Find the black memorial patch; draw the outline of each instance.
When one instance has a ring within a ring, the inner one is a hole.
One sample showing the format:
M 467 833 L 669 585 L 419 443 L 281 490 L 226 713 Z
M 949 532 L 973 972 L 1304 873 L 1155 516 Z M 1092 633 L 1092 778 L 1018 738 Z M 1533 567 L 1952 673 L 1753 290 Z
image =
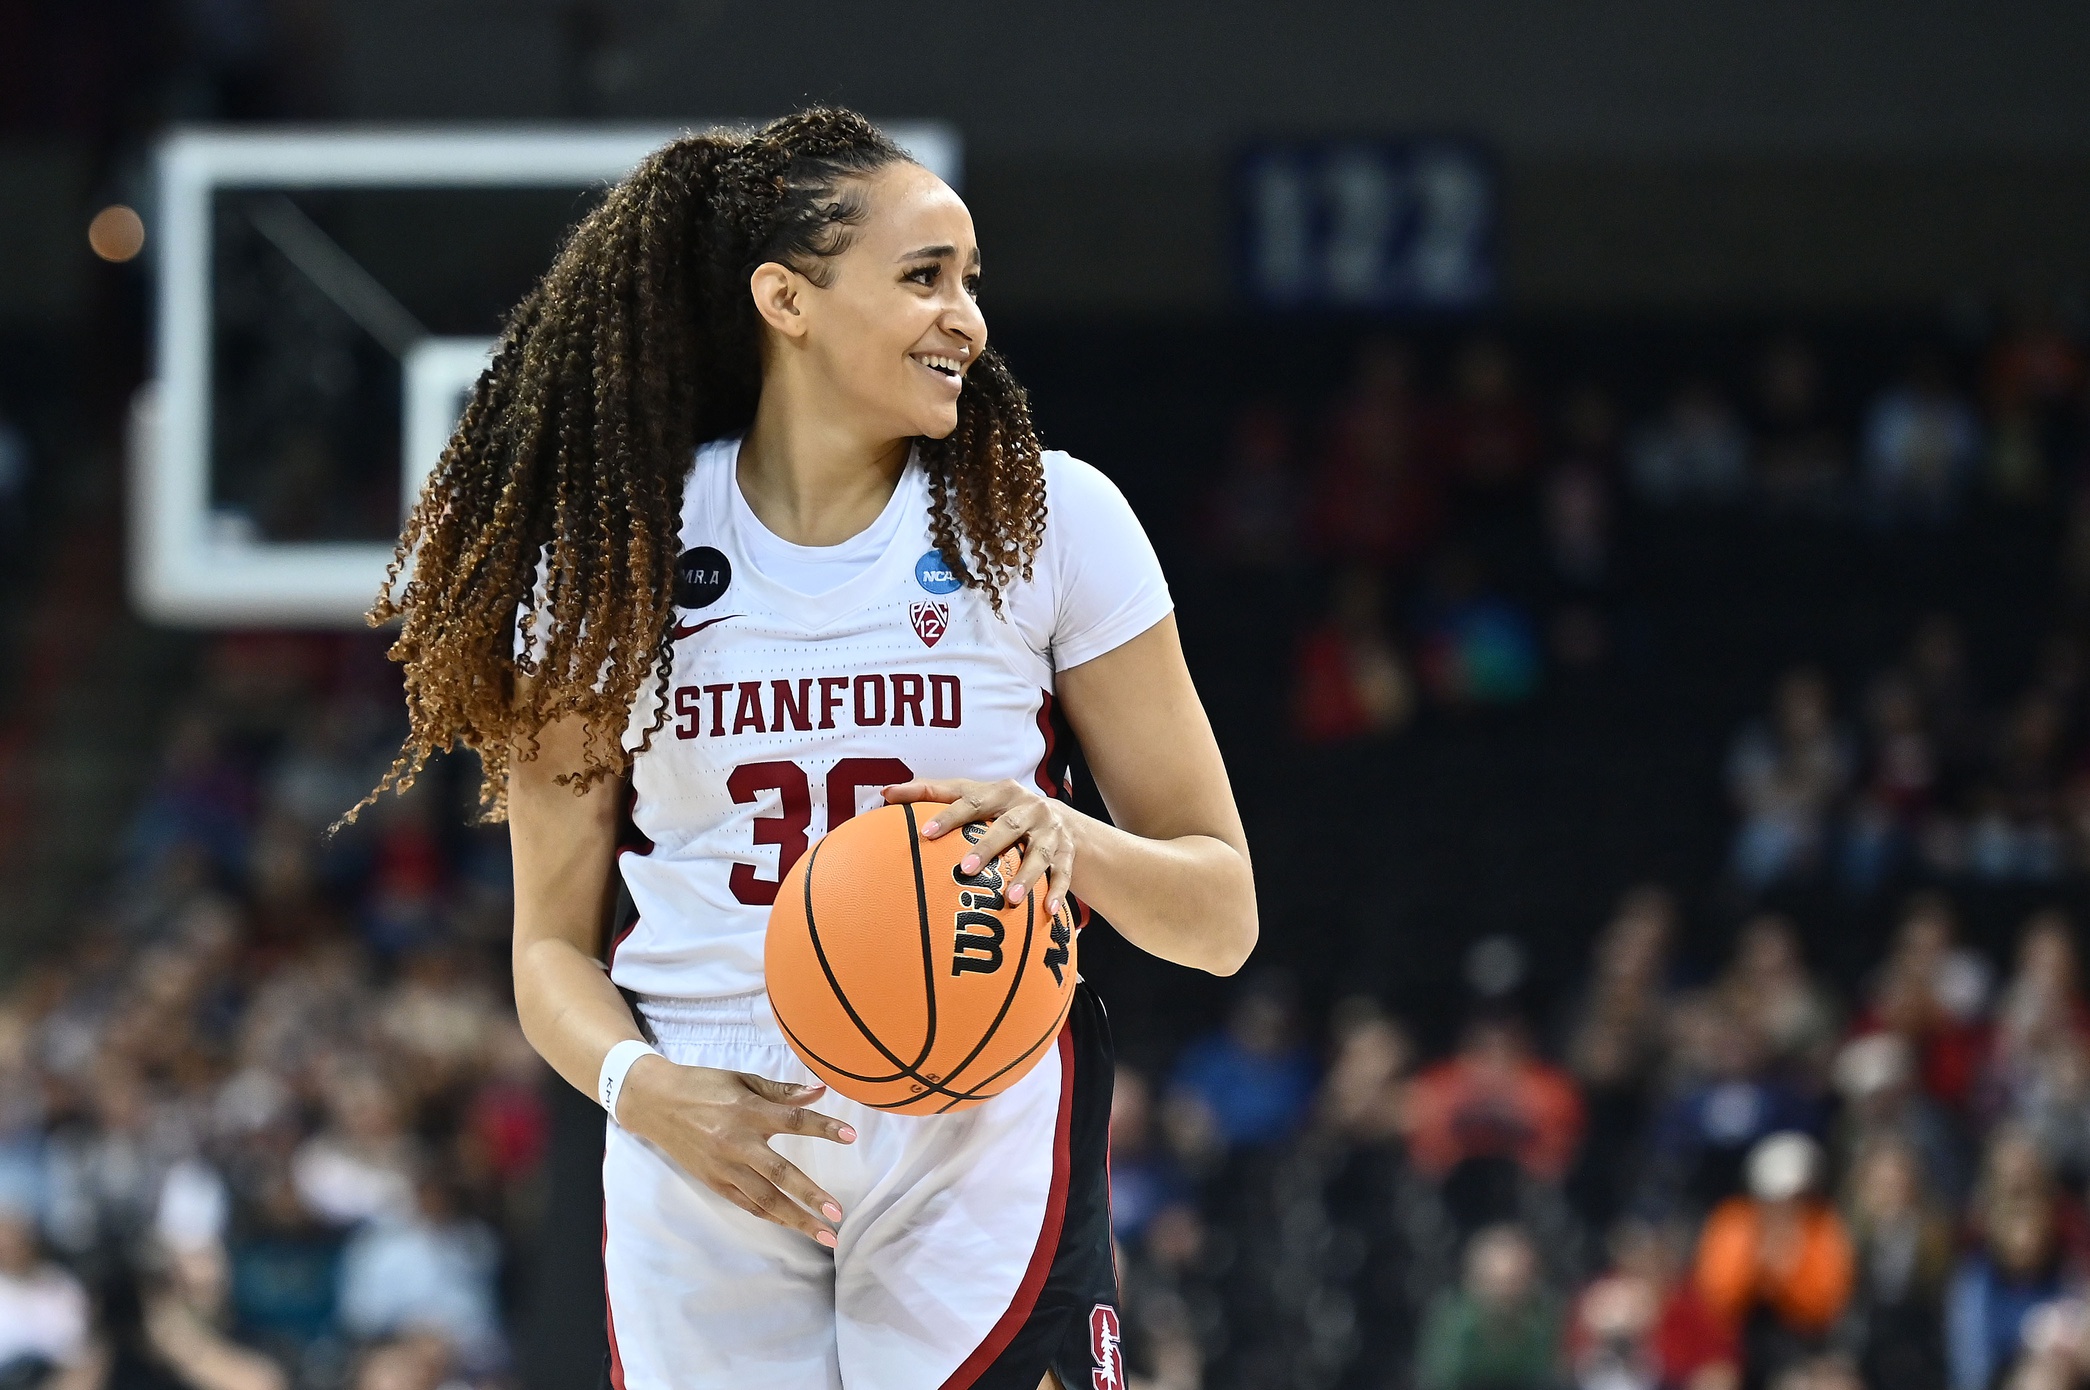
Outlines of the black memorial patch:
M 714 547 L 703 546 L 684 551 L 678 559 L 675 602 L 678 608 L 701 609 L 717 601 L 727 590 L 731 582 L 731 567 L 723 553 Z

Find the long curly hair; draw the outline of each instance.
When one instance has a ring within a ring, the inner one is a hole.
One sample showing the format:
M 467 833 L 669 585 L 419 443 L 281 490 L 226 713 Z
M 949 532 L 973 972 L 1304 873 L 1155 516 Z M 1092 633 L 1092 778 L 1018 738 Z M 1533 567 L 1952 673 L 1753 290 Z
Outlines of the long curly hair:
M 745 134 L 714 132 L 683 136 L 651 155 L 575 228 L 541 282 L 514 309 L 454 435 L 407 521 L 369 622 L 403 621 L 389 655 L 403 667 L 410 732 L 389 771 L 356 811 L 390 788 L 406 790 L 434 753 L 464 745 L 482 758 L 481 803 L 489 819 L 504 819 L 510 760 L 536 756 L 535 734 L 551 721 L 579 715 L 587 729 L 583 767 L 562 777 L 577 790 L 625 772 L 666 721 L 682 490 L 697 444 L 747 429 L 761 393 L 761 326 L 748 284 L 753 269 L 774 260 L 823 285 L 868 213 L 865 179 L 907 156 L 864 117 L 848 110 L 815 107 Z M 1042 466 L 1026 395 L 991 348 L 967 372 L 951 435 L 917 442 L 929 479 L 930 536 L 965 584 L 983 590 L 998 613 L 1011 580 L 1029 577 L 1046 518 Z M 630 747 L 625 737 L 632 711 L 650 680 L 658 713 Z

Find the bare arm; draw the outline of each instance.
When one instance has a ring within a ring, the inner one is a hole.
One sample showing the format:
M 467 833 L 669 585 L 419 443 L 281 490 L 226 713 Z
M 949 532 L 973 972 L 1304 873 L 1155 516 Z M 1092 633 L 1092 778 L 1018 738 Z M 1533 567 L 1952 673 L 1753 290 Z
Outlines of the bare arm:
M 594 1097 L 603 1059 L 616 1043 L 641 1036 L 629 1008 L 597 957 L 611 902 L 618 806 L 627 791 L 623 782 L 601 780 L 581 795 L 555 779 L 582 766 L 584 725 L 575 719 L 548 724 L 539 734 L 537 756 L 514 758 L 509 779 L 509 810 L 516 899 L 513 964 L 519 1019 L 533 1046 L 566 1081 Z M 768 1137 L 787 1132 L 853 1143 L 854 1130 L 807 1108 L 825 1094 L 824 1086 L 799 1087 L 738 1072 L 671 1064 L 663 1058 L 642 1057 L 632 1066 L 617 1102 L 617 1123 L 659 1145 L 694 1177 L 748 1212 L 800 1231 L 832 1247 L 840 1205 L 768 1146 Z
M 996 819 L 975 850 L 983 860 L 1018 840 L 1028 841 L 1010 901 L 1018 901 L 1042 879 L 1050 910 L 1063 892 L 1074 891 L 1135 945 L 1165 959 L 1224 975 L 1239 970 L 1256 943 L 1259 930 L 1252 871 L 1245 836 L 1220 753 L 1184 660 L 1172 615 L 1109 653 L 1057 674 L 1058 695 L 1115 825 L 1096 820 L 1013 782 L 921 781 L 886 789 L 889 800 L 952 800 L 963 818 L 923 827 L 932 838 L 967 820 Z
M 539 734 L 539 756 L 512 760 L 509 784 L 510 829 L 515 885 L 513 964 L 518 1015 L 525 1034 L 553 1069 L 584 1094 L 594 1095 L 602 1059 L 617 1042 L 641 1036 L 629 1009 L 597 958 L 610 912 L 618 805 L 627 790 L 622 782 L 604 780 L 580 796 L 554 779 L 581 765 L 583 727 L 570 719 L 548 726 Z
M 1260 931 L 1252 868 L 1242 824 L 1219 749 L 1185 663 L 1173 615 L 1129 643 L 1058 676 L 1059 697 L 1115 826 L 1081 816 L 1073 888 L 1130 941 L 1156 956 L 1226 975 L 1238 970 L 1253 949 Z

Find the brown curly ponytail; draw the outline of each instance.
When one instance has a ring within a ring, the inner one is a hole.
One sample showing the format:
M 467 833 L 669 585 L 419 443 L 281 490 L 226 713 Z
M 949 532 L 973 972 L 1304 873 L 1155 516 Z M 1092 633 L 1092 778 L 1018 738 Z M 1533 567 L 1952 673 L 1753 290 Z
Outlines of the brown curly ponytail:
M 747 284 L 755 266 L 777 260 L 825 284 L 824 259 L 839 253 L 867 212 L 860 180 L 906 155 L 859 114 L 819 107 L 778 120 L 747 136 L 718 132 L 682 137 L 650 156 L 575 229 L 541 283 L 514 309 L 451 442 L 407 522 L 369 620 L 404 619 L 389 656 L 403 666 L 410 733 L 376 794 L 409 787 L 434 753 L 463 744 L 483 758 L 482 805 L 502 819 L 511 751 L 552 720 L 580 715 L 590 730 L 578 787 L 624 771 L 662 725 L 659 716 L 632 749 L 621 738 L 645 681 L 666 693 L 682 488 L 697 444 L 748 428 L 760 397 L 760 324 Z M 951 436 L 919 443 L 930 478 L 932 539 L 969 584 L 984 589 L 998 612 L 1005 585 L 1028 572 L 1045 524 L 1042 465 L 1025 395 L 991 349 L 969 371 Z

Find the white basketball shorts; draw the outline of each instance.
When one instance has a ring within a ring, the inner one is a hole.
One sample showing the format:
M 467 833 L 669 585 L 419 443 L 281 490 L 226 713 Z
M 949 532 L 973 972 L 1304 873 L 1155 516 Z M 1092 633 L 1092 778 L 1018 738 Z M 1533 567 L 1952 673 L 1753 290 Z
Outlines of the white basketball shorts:
M 948 1116 L 895 1117 L 829 1093 L 814 1108 L 856 1128 L 855 1144 L 781 1135 L 773 1145 L 844 1206 L 836 1250 L 746 1213 L 694 1180 L 650 1143 L 609 1124 L 604 1167 L 605 1263 L 610 1329 L 609 1383 L 618 1390 L 1034 1390 L 1050 1368 L 1069 1390 L 1120 1390 L 1123 1380 L 1109 1223 L 1107 1151 L 1112 1058 L 1104 1011 L 1082 985 L 1058 1042 L 1021 1082 L 980 1107 Z M 668 1059 L 800 1083 L 815 1081 L 778 1032 L 764 994 L 710 1000 L 639 999 L 639 1011 Z

